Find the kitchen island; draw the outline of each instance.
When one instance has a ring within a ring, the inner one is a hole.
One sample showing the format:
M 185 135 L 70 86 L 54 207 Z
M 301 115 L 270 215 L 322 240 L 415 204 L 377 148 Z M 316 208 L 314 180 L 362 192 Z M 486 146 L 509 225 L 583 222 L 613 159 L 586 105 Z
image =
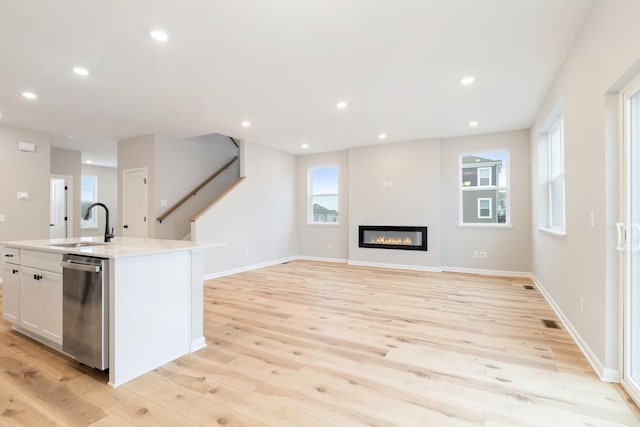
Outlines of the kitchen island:
M 108 265 L 108 329 L 109 385 L 115 387 L 181 356 L 198 350 L 206 346 L 203 331 L 203 254 L 205 249 L 223 244 L 200 244 L 195 242 L 119 237 L 106 244 L 98 237 L 2 242 L 4 267 L 3 302 L 3 317 L 14 323 L 13 329 L 62 352 L 62 279 L 60 263 L 63 254 L 73 254 L 105 259 Z

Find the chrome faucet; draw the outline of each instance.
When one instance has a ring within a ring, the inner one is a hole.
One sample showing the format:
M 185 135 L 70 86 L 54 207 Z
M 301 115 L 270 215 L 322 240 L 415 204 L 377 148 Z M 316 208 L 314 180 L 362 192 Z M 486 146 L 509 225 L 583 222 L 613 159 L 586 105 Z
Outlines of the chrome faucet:
M 92 204 L 88 207 L 86 212 L 84 216 L 84 220 L 88 220 L 90 217 L 92 208 L 96 206 L 100 206 L 104 208 L 106 213 L 105 224 L 105 231 L 104 242 L 109 242 L 114 236 L 113 232 L 113 228 L 111 228 L 111 232 L 109 232 L 109 211 L 106 205 L 99 202 L 97 202 Z

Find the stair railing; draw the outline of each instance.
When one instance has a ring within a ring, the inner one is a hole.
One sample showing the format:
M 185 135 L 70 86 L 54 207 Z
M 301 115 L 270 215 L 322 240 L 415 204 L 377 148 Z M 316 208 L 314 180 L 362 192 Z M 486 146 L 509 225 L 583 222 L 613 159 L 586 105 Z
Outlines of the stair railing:
M 196 196 L 196 194 L 210 182 L 227 169 L 235 162 L 240 158 L 236 155 L 228 162 L 219 169 L 213 174 L 207 178 L 201 183 L 190 191 L 182 198 L 177 202 L 171 206 L 168 210 L 161 215 L 156 218 L 160 223 L 183 204 L 187 201 L 192 197 Z

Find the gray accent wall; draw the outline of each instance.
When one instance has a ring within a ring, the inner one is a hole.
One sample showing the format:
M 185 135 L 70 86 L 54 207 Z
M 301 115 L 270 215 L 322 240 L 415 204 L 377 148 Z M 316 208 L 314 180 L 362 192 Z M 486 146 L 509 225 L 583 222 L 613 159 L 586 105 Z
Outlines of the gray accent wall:
M 51 153 L 51 139 L 49 135 L 34 131 L 13 127 L 0 125 L 0 158 L 2 162 L 0 169 L 0 214 L 5 216 L 5 221 L 0 223 L 0 240 L 44 239 L 49 237 L 50 186 L 49 182 Z M 36 148 L 35 152 L 25 152 L 17 150 L 19 141 L 35 144 Z M 17 200 L 17 192 L 29 192 L 29 200 Z
M 349 149 L 349 260 L 357 262 L 438 268 L 441 264 L 441 229 L 440 139 L 393 143 Z M 358 225 L 387 225 L 428 226 L 428 252 L 358 248 Z

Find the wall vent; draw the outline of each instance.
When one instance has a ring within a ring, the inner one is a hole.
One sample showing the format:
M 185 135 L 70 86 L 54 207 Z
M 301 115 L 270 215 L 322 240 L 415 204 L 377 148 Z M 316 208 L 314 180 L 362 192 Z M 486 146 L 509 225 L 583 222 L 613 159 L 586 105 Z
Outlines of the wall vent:
M 553 320 L 551 320 L 541 319 L 542 322 L 546 328 L 555 329 L 561 329 L 557 322 Z
M 524 289 L 530 290 L 534 290 L 535 289 L 534 286 L 530 285 L 524 285 Z

